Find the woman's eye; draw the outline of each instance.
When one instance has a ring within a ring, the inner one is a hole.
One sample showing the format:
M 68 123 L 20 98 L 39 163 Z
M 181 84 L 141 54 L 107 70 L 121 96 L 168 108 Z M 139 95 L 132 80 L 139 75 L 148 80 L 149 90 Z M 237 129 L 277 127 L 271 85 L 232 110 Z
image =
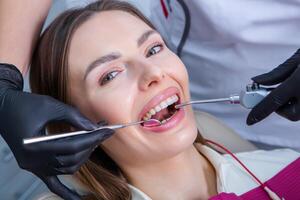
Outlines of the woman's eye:
M 100 81 L 100 85 L 103 85 L 107 83 L 112 80 L 118 75 L 119 71 L 114 71 L 107 73 Z
M 163 49 L 161 48 L 163 48 L 161 44 L 159 44 L 154 46 L 150 49 L 149 49 L 146 55 L 146 57 L 149 57 L 158 53 Z

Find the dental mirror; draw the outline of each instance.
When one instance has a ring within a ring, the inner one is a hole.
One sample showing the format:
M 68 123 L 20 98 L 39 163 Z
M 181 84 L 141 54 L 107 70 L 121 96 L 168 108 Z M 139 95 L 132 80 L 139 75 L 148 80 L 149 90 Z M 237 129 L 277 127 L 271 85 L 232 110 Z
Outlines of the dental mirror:
M 160 126 L 161 124 L 161 122 L 159 120 L 155 119 L 150 119 L 145 121 L 141 124 L 145 127 L 151 127 Z

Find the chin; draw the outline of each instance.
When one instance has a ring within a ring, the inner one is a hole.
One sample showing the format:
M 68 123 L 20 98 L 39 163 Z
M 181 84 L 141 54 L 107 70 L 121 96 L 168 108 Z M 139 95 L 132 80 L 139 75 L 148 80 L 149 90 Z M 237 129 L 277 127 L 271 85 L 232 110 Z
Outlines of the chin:
M 197 127 L 194 125 L 192 125 L 185 129 L 184 128 L 180 130 L 171 136 L 167 138 L 166 137 L 163 143 L 158 144 L 156 151 L 156 152 L 161 155 L 157 155 L 162 159 L 167 159 L 173 157 L 182 153 L 192 147 L 197 137 Z

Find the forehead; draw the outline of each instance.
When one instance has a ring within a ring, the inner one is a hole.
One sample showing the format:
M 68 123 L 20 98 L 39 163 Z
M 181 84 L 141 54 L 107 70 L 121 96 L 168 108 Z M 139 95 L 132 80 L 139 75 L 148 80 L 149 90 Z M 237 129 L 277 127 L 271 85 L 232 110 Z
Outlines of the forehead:
M 146 30 L 151 28 L 147 24 L 137 17 L 124 11 L 104 11 L 94 15 L 80 26 L 73 35 L 71 43 L 74 48 L 79 47 L 75 45 L 80 45 L 80 50 L 81 49 L 86 48 L 92 48 L 92 46 L 101 47 L 103 48 L 113 46 L 118 46 L 129 40 L 135 40 Z

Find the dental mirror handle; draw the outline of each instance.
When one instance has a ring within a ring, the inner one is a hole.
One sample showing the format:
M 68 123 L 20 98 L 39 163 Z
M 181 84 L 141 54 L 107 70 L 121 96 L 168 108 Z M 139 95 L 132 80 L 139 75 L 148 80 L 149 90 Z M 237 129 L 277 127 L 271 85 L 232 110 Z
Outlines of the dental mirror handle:
M 122 126 L 120 125 L 116 125 L 112 126 L 103 126 L 91 131 L 77 131 L 65 133 L 52 135 L 41 136 L 37 137 L 29 138 L 23 140 L 23 144 L 29 144 L 52 140 L 59 139 L 67 137 L 75 136 L 85 134 L 92 133 L 92 132 L 107 128 L 114 129 L 122 128 Z
M 151 119 L 144 121 L 133 122 L 125 124 L 113 125 L 102 126 L 94 130 L 88 131 L 77 131 L 59 134 L 42 136 L 37 137 L 29 138 L 23 140 L 23 144 L 30 144 L 35 143 L 52 140 L 59 139 L 67 137 L 75 136 L 79 135 L 92 133 L 99 130 L 104 129 L 112 129 L 114 130 L 127 127 L 129 126 L 138 125 L 144 123 L 153 123 L 149 126 L 157 126 L 160 121 L 154 119 Z

